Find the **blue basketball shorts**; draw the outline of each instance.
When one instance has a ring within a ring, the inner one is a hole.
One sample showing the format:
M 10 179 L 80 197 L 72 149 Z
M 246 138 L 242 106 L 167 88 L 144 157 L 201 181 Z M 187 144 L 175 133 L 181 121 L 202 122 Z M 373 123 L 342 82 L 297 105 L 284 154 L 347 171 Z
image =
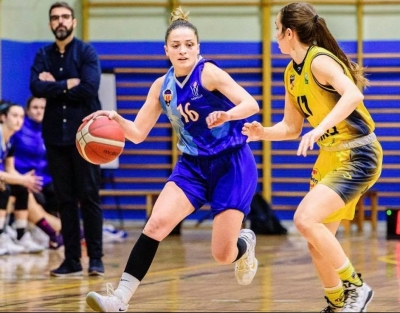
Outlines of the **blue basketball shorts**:
M 181 156 L 168 180 L 174 182 L 185 194 L 197 212 L 204 204 L 209 203 L 212 215 L 214 217 L 221 212 L 228 209 L 235 209 L 243 212 L 246 217 L 250 210 L 250 205 L 256 189 L 258 176 L 255 160 L 249 145 L 245 145 L 235 150 L 230 151 L 222 155 L 214 157 L 198 157 L 185 154 Z

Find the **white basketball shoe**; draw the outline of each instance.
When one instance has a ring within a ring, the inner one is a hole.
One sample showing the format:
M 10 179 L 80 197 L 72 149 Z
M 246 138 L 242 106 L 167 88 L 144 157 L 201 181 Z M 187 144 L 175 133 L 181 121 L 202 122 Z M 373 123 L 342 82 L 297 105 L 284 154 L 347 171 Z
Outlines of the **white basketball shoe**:
M 96 312 L 126 312 L 128 308 L 128 304 L 124 304 L 120 298 L 115 295 L 115 292 L 111 283 L 106 283 L 107 292 L 107 296 L 103 296 L 95 292 L 89 292 L 86 297 L 86 302 L 91 309 Z
M 237 281 L 240 285 L 247 285 L 251 283 L 257 271 L 258 265 L 258 261 L 255 257 L 255 253 L 256 239 L 255 233 L 249 229 L 242 229 L 240 232 L 239 237 L 246 241 L 247 245 L 247 251 L 240 259 L 236 261 L 235 270 L 235 274 Z

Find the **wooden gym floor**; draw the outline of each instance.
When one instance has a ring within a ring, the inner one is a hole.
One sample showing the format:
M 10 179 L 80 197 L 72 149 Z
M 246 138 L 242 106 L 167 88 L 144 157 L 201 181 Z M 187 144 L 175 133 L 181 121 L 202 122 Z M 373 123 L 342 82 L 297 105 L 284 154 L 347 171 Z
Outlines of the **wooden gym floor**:
M 138 290 L 131 300 L 128 311 L 143 312 L 320 312 L 326 305 L 322 289 L 317 278 L 308 253 L 305 241 L 298 234 L 290 222 L 283 221 L 290 234 L 282 236 L 257 235 L 256 255 L 259 261 L 259 268 L 256 276 L 249 286 L 241 286 L 237 284 L 234 275 L 234 265 L 218 265 L 213 259 L 210 252 L 211 225 L 206 222 L 195 228 L 189 221 L 185 221 L 182 228 L 182 235 L 170 236 L 161 244 L 153 264 Z M 47 250 L 39 255 L 0 256 L 0 312 L 92 312 L 85 302 L 85 295 L 93 290 L 105 293 L 107 282 L 111 282 L 116 287 L 133 244 L 140 233 L 143 225 L 136 222 L 124 225 L 130 236 L 122 243 L 104 243 L 104 260 L 106 271 L 105 277 L 87 277 L 87 257 L 83 257 L 84 276 L 75 278 L 51 278 L 48 271 L 59 265 L 62 260 L 62 251 Z M 375 296 L 368 308 L 369 312 L 400 312 L 400 240 L 386 240 L 386 225 L 379 221 L 378 229 L 375 233 L 366 226 L 362 234 L 353 229 L 351 235 L 346 235 L 343 230 L 338 233 L 338 237 L 357 271 L 362 272 L 365 280 L 375 290 Z

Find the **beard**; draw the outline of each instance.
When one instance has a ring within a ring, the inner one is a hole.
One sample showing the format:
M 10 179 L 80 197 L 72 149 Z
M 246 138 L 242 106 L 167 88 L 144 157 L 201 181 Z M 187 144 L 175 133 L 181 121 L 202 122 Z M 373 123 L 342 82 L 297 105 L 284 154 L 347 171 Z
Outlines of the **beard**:
M 64 26 L 58 26 L 57 28 L 53 29 L 52 30 L 52 31 L 55 36 L 57 40 L 62 41 L 69 37 L 72 34 L 73 30 L 73 26 L 72 26 L 69 28 L 68 28 Z

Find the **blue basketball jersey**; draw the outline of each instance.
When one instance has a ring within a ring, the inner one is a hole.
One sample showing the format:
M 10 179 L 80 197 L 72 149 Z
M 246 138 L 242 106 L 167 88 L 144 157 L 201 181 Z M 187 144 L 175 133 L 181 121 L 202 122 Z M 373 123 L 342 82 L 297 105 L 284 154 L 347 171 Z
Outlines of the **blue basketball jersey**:
M 178 149 L 184 153 L 195 156 L 215 156 L 220 154 L 225 151 L 237 148 L 244 145 L 247 137 L 240 132 L 246 119 L 226 122 L 221 126 L 209 129 L 206 122 L 206 118 L 211 112 L 218 111 L 227 111 L 236 105 L 218 91 L 211 92 L 202 87 L 201 76 L 205 62 L 211 62 L 216 65 L 213 61 L 204 59 L 200 56 L 198 61 L 188 76 L 181 82 L 176 78 L 173 67 L 170 68 L 165 77 L 160 94 L 160 102 L 163 109 L 170 121 L 178 137 Z

